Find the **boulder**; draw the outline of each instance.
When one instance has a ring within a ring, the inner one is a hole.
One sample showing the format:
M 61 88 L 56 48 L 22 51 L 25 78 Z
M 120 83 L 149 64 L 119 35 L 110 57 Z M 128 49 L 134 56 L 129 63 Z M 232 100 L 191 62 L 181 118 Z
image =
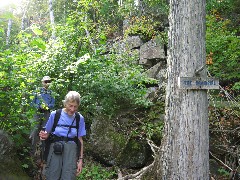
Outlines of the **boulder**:
M 159 42 L 155 39 L 153 39 L 143 44 L 140 48 L 140 57 L 139 64 L 143 65 L 148 68 L 152 67 L 153 66 L 158 62 L 162 60 L 165 60 L 166 58 L 165 54 L 164 45 Z
M 146 140 L 136 140 L 135 138 L 131 138 L 126 132 L 126 125 L 132 121 L 126 117 L 119 121 L 119 125 L 116 120 L 110 119 L 107 117 L 98 117 L 98 119 L 94 119 L 91 125 L 91 131 L 89 141 L 87 144 L 88 148 L 91 152 L 92 156 L 99 161 L 107 165 L 118 166 L 124 168 L 139 168 L 144 166 L 151 156 L 151 150 L 149 146 L 146 142 Z M 115 125 L 118 124 L 118 126 Z
M 91 132 L 88 147 L 89 145 L 89 150 L 92 152 L 93 156 L 106 164 L 110 165 L 114 165 L 116 164 L 115 159 L 116 159 L 118 155 L 124 147 L 127 140 L 127 137 L 126 137 L 122 134 L 116 131 L 111 122 L 107 117 L 98 117 L 98 119 L 94 119 L 91 125 Z
M 140 168 L 145 166 L 151 157 L 150 154 L 152 154 L 152 152 L 150 147 L 145 140 L 138 138 L 139 139 L 131 138 L 126 145 L 123 150 L 119 155 L 117 159 L 117 163 L 120 167 L 125 168 Z
M 22 165 L 16 154 L 15 150 L 14 145 L 11 139 L 4 131 L 0 130 L 0 173 L 0 179 L 7 180 L 7 179 L 12 180 L 18 179 L 25 180 L 30 179 L 22 169 Z
M 140 47 L 143 43 L 140 37 L 138 36 L 128 36 L 128 37 L 116 41 L 112 44 L 111 44 L 110 48 L 113 49 L 109 51 L 114 51 L 114 52 L 122 54 L 130 51 L 133 49 L 139 49 Z

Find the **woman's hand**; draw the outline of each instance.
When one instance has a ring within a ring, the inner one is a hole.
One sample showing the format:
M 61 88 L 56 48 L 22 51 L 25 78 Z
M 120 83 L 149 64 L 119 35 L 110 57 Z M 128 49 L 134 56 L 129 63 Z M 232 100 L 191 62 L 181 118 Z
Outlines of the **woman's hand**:
M 49 135 L 50 134 L 45 131 L 41 130 L 39 133 L 40 140 L 46 140 L 48 137 Z
M 82 171 L 83 159 L 79 159 L 79 161 L 77 163 L 77 171 L 76 175 L 78 176 Z

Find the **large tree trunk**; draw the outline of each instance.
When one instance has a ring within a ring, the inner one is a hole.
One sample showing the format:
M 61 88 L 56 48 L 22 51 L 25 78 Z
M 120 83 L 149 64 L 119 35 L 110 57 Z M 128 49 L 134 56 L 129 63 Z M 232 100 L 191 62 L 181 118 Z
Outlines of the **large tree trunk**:
M 205 0 L 170 0 L 170 12 L 169 21 L 170 25 L 169 34 L 169 45 L 168 68 L 168 82 L 166 90 L 166 112 L 164 137 L 162 143 L 161 152 L 158 175 L 159 175 L 164 179 L 174 180 L 178 179 L 183 180 L 193 180 L 197 179 L 202 180 L 209 180 L 209 143 L 208 110 L 207 92 L 204 90 L 180 89 L 178 85 L 178 77 L 195 77 L 195 71 L 201 68 L 205 63 L 205 59 L 206 55 L 205 50 Z M 206 77 L 206 69 L 200 72 L 200 77 Z

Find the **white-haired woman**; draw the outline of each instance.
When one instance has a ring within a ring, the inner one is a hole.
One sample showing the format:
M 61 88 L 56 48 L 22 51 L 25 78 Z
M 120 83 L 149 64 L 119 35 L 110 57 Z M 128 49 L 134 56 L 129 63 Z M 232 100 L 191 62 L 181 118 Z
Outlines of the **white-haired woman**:
M 60 180 L 58 179 L 66 180 L 75 180 L 76 176 L 80 174 L 82 170 L 83 156 L 83 141 L 82 137 L 86 135 L 85 124 L 83 116 L 79 113 L 77 111 L 80 104 L 80 96 L 78 92 L 74 91 L 70 91 L 65 97 L 65 100 L 63 101 L 64 107 L 60 112 L 60 116 L 54 130 L 53 129 L 55 116 L 58 111 L 52 111 L 48 120 L 46 124 L 45 131 L 40 131 L 39 135 L 41 140 L 46 140 L 52 133 L 53 138 L 47 159 L 46 170 L 46 180 Z M 78 153 L 77 143 L 73 138 L 78 137 L 81 147 Z M 80 117 L 79 127 L 77 129 L 77 116 Z

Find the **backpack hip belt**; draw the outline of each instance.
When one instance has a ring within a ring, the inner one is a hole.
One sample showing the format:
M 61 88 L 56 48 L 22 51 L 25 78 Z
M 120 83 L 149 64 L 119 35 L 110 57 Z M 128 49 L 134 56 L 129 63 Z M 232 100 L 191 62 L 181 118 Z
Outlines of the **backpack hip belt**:
M 64 142 L 73 141 L 75 142 L 76 140 L 76 138 L 72 138 L 61 136 L 61 137 L 54 135 L 53 136 L 53 142 L 64 141 Z

